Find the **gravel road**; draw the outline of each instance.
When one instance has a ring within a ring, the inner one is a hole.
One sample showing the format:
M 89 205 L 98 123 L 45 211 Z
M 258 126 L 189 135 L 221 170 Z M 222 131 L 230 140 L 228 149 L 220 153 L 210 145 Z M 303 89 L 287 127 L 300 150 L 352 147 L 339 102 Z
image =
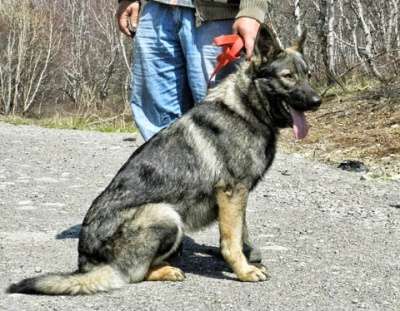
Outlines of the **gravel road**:
M 190 236 L 185 240 L 183 255 L 176 262 L 186 273 L 186 281 L 179 283 L 145 282 L 127 286 L 118 291 L 87 297 L 52 297 L 3 294 L 7 285 L 22 278 L 48 272 L 71 271 L 76 268 L 77 238 L 80 223 L 91 202 L 106 185 L 137 146 L 128 134 L 107 134 L 92 132 L 47 129 L 28 126 L 15 126 L 0 122 L 0 310 L 243 310 L 400 310 L 400 183 L 365 180 L 358 174 L 345 172 L 319 163 L 303 159 L 300 155 L 279 154 L 272 168 L 250 197 L 248 216 L 252 236 L 261 249 L 264 263 L 268 266 L 272 277 L 269 281 L 261 283 L 242 283 L 237 281 L 222 260 L 216 256 L 219 236 L 216 226 Z

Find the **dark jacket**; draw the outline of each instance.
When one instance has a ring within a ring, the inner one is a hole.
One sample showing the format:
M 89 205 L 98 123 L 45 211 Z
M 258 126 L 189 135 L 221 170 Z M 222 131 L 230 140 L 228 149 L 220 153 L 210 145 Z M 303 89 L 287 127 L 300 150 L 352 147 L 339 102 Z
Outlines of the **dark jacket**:
M 262 23 L 265 19 L 268 7 L 271 0 L 193 0 L 196 13 L 197 23 L 200 24 L 208 21 L 228 19 L 232 19 L 240 17 L 251 17 Z M 180 5 L 180 0 L 153 0 L 155 1 L 172 5 Z M 181 5 L 188 6 L 186 5 L 192 1 L 184 0 Z M 144 2 L 143 0 L 129 0 L 132 1 L 139 1 Z
M 241 17 L 250 17 L 262 22 L 266 19 L 265 18 L 270 0 L 202 0 L 195 0 L 196 16 L 202 22 L 214 20 L 225 19 L 231 19 Z

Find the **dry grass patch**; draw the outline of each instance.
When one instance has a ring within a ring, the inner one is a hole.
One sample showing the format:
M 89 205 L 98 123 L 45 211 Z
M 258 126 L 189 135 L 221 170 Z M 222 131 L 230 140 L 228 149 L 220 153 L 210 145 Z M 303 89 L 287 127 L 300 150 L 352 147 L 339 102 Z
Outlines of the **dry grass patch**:
M 355 90 L 346 94 L 335 95 L 331 92 L 325 99 L 322 106 L 317 112 L 308 114 L 308 120 L 311 126 L 309 135 L 304 141 L 294 141 L 291 130 L 285 130 L 282 135 L 281 146 L 286 152 L 296 152 L 301 153 L 309 157 L 336 165 L 345 160 L 358 160 L 364 162 L 370 170 L 368 177 L 381 177 L 395 179 L 400 179 L 400 83 L 394 83 L 386 86 L 376 86 Z

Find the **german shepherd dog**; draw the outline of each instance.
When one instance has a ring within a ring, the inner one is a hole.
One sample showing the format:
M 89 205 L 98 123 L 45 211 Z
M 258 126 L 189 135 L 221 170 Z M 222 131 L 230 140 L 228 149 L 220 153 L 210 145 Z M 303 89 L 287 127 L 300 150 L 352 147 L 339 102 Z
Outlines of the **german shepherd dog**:
M 70 274 L 51 274 L 23 280 L 8 287 L 8 293 L 63 295 L 92 294 L 121 287 L 125 284 L 146 280 L 153 281 L 182 281 L 185 276 L 181 270 L 165 262 L 180 245 L 185 231 L 200 229 L 217 220 L 219 225 L 221 253 L 239 280 L 251 282 L 267 280 L 267 272 L 263 266 L 249 263 L 243 252 L 243 243 L 248 241 L 245 214 L 249 193 L 258 183 L 273 161 L 279 129 L 292 126 L 296 138 L 302 138 L 308 133 L 304 112 L 317 109 L 322 100 L 308 83 L 309 70 L 302 54 L 305 35 L 292 48 L 282 49 L 271 31 L 266 25 L 261 25 L 252 61 L 241 64 L 239 69 L 211 90 L 202 104 L 195 107 L 173 124 L 160 132 L 135 151 L 106 188 L 93 202 L 84 219 L 79 240 L 78 271 Z

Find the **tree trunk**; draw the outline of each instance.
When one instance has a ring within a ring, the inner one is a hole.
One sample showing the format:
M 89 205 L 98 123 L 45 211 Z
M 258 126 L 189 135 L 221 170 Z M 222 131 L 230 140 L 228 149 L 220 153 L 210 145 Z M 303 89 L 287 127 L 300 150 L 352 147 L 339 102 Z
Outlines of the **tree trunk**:
M 364 15 L 364 11 L 360 0 L 354 0 L 350 3 L 359 21 L 364 33 L 366 42 L 366 46 L 365 47 L 360 54 L 365 58 L 367 64 L 370 71 L 375 77 L 381 81 L 385 80 L 384 78 L 377 68 L 373 60 L 373 55 L 372 51 L 373 45 L 373 40 L 369 25 Z

